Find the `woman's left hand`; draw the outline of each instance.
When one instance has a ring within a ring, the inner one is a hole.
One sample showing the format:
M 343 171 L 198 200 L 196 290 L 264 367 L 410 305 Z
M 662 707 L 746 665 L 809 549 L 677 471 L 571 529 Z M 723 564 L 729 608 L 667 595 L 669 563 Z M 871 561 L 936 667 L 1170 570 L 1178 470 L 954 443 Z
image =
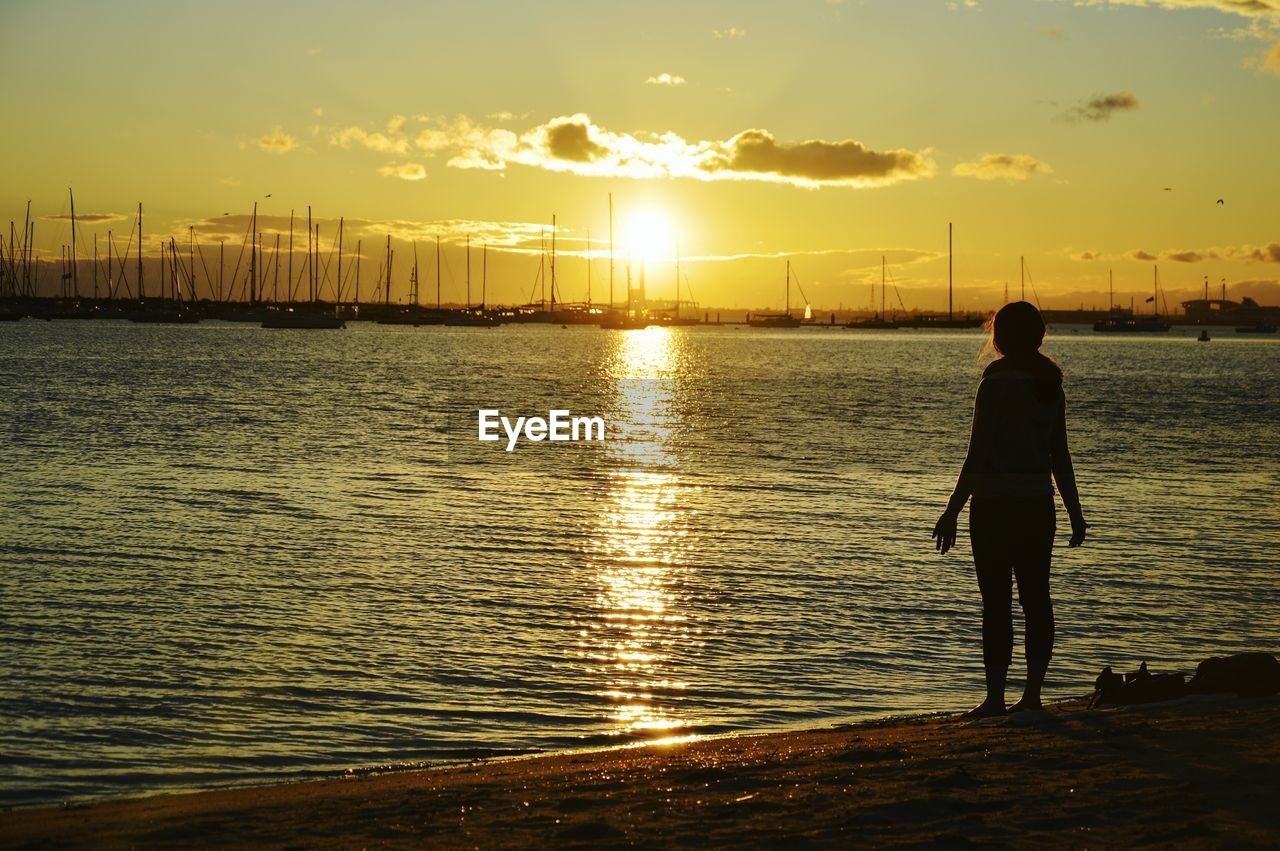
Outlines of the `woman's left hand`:
M 1085 539 L 1088 526 L 1082 514 L 1072 514 L 1070 518 L 1072 533 L 1068 545 L 1069 548 L 1075 548 L 1081 546 Z
M 936 542 L 936 548 L 939 553 L 944 554 L 954 546 L 957 538 L 957 514 L 945 510 L 935 525 L 932 535 Z

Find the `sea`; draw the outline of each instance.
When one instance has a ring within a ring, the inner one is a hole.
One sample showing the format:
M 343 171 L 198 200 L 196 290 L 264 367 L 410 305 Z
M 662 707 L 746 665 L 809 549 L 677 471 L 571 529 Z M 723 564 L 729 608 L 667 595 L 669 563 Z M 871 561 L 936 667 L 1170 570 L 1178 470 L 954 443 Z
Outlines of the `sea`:
M 965 454 L 983 338 L 980 330 L 753 329 L 731 326 L 614 331 L 582 326 L 413 327 L 350 323 L 344 331 L 276 330 L 214 320 L 188 326 L 29 320 L 0 327 L 0 804 L 12 806 L 301 779 L 515 755 L 963 710 L 981 699 L 980 603 L 963 521 L 958 548 L 939 556 L 930 536 Z M 1084 547 L 1067 550 L 1068 523 L 1060 508 L 1052 584 L 1059 632 L 1046 698 L 1086 695 L 1102 666 L 1188 672 L 1204 657 L 1280 646 L 1280 340 L 1216 329 L 1204 344 L 1192 329 L 1129 337 L 1055 325 L 1044 347 L 1065 368 L 1070 442 L 1090 529 Z M 605 420 L 604 441 L 479 442 L 477 412 L 484 408 L 512 418 L 564 410 Z

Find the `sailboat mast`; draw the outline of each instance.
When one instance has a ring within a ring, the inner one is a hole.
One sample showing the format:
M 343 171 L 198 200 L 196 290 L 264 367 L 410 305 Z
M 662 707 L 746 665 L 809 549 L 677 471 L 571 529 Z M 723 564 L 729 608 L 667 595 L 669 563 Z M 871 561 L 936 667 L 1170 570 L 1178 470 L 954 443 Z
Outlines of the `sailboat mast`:
M 470 299 L 471 295 L 471 258 L 469 244 L 469 234 L 466 238 L 466 309 L 469 311 L 471 307 L 471 303 Z
M 613 214 L 612 193 L 609 193 L 609 285 L 610 298 L 609 296 L 609 308 L 612 309 L 614 301 L 614 253 L 613 230 Z
M 483 245 L 482 252 L 482 289 L 481 310 L 484 310 L 487 297 L 487 242 Z
M 76 255 L 76 220 L 74 202 L 74 196 L 71 188 L 69 188 L 71 223 L 71 271 L 73 287 L 75 298 L 79 298 Z
M 98 284 L 99 259 L 98 240 L 98 233 L 94 232 L 94 248 L 92 269 L 93 271 L 93 297 L 96 302 L 99 289 Z M 0 247 L 0 260 L 3 260 L 3 251 Z M 1207 276 L 1206 278 L 1206 293 L 1207 291 Z
M 1109 268 L 1109 299 L 1108 310 L 1109 312 L 1115 309 L 1113 276 L 1113 270 Z
M 138 203 L 138 245 L 137 268 L 137 285 L 139 302 L 145 299 L 144 283 L 143 260 L 142 256 L 143 248 L 143 217 L 142 202 Z
M 680 301 L 680 257 L 678 243 L 675 247 L 675 317 L 679 319 Z
M 881 314 L 880 318 L 883 320 L 885 316 L 885 289 L 886 267 L 886 259 L 884 255 L 882 255 L 882 271 L 881 294 Z
M 280 243 L 280 234 L 277 232 L 275 236 L 274 255 L 273 288 L 272 287 L 273 294 L 272 301 L 275 305 L 279 303 L 279 293 L 278 288 L 280 265 L 279 251 Z
M 357 244 L 357 255 L 355 269 L 355 281 L 354 302 L 358 309 L 360 302 L 360 275 L 362 264 L 362 240 L 358 239 Z
M 1020 255 L 1020 272 L 1021 300 L 1025 301 L 1025 257 Z
M 416 244 L 416 239 L 412 243 L 414 259 L 413 270 L 413 293 L 412 300 L 414 308 L 418 307 L 420 301 L 419 284 L 419 269 L 418 254 Z
M 385 276 L 384 305 L 389 307 L 390 299 L 390 289 L 392 262 L 391 255 L 390 234 L 388 234 L 386 241 L 386 258 L 385 263 L 386 267 Z
M 551 246 L 550 261 L 551 303 L 551 311 L 555 312 L 556 294 L 556 234 L 557 230 L 556 215 L 553 214 Z
M 949 221 L 948 230 L 948 320 L 951 321 L 953 317 L 953 243 L 952 239 L 953 225 Z
M 308 233 L 307 242 L 307 266 L 308 288 L 308 302 L 314 302 L 315 298 L 314 285 L 313 253 L 312 248 L 313 241 L 312 218 L 312 213 L 311 206 L 308 204 L 307 217 L 307 229 Z
M 290 303 L 293 301 L 294 286 L 294 281 L 292 273 L 292 268 L 294 245 L 293 246 L 294 239 L 293 235 L 294 229 L 294 211 L 292 208 L 290 212 L 288 246 L 287 275 L 286 279 L 289 298 Z M 219 286 L 221 291 L 221 276 Z
M 586 230 L 586 251 L 587 291 L 587 312 L 590 313 L 592 305 L 591 278 L 591 253 L 590 230 Z
M 790 269 L 790 262 L 788 258 L 786 266 L 785 297 L 785 312 L 788 318 L 790 314 L 789 299 Z
M 436 272 L 437 294 L 436 307 L 438 311 L 441 307 L 441 262 L 440 237 L 437 233 L 436 240 Z
M 340 217 L 338 244 L 337 272 L 336 301 L 341 302 L 342 287 L 343 283 L 342 270 L 344 231 L 344 217 Z
M 250 276 L 251 282 L 249 298 L 251 304 L 256 303 L 257 271 L 256 261 L 257 255 L 257 241 L 256 218 L 258 204 L 254 201 L 253 211 L 251 221 L 251 237 Z

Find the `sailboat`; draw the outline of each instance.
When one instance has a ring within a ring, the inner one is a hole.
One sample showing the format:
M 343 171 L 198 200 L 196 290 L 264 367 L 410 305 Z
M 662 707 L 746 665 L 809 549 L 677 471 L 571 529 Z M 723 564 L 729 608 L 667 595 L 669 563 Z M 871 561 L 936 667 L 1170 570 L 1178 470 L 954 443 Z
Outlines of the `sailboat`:
M 466 262 L 467 304 L 463 311 L 451 311 L 446 318 L 444 324 L 453 327 L 495 327 L 501 324 L 501 320 L 497 317 L 488 313 L 485 309 L 485 302 L 487 291 L 487 242 L 484 246 L 482 257 L 482 299 L 478 308 L 471 305 L 470 272 L 470 249 L 468 236 L 466 248 L 467 264 Z
M 308 208 L 308 254 L 307 258 L 310 302 L 306 311 L 299 310 L 291 306 L 283 309 L 269 310 L 264 316 L 260 327 L 270 329 L 304 329 L 333 330 L 345 328 L 345 321 L 339 316 L 337 307 L 325 309 L 320 300 L 320 280 L 317 262 L 319 251 L 319 225 L 312 231 L 310 206 Z
M 627 269 L 627 308 L 622 311 L 611 311 L 603 315 L 598 319 L 597 323 L 602 329 L 623 330 L 641 330 L 650 326 L 652 322 L 643 309 L 634 309 L 632 299 L 632 287 L 630 269 L 630 263 L 628 260 Z
M 788 258 L 786 268 L 785 293 L 785 309 L 783 313 L 773 314 L 768 313 L 748 314 L 747 319 L 747 324 L 752 327 L 777 328 L 796 328 L 800 326 L 802 319 L 791 316 L 790 303 L 790 293 L 791 271 L 790 261 Z
M 681 316 L 681 301 L 680 292 L 682 279 L 681 275 L 680 256 L 677 248 L 675 259 L 675 297 L 674 306 L 670 314 L 662 314 L 657 317 L 658 323 L 665 326 L 687 327 L 702 324 L 702 320 L 694 316 Z
M 900 322 L 901 327 L 920 328 L 970 328 L 982 326 L 984 319 L 980 316 L 955 316 L 953 306 L 952 223 L 948 224 L 948 311 L 946 317 L 919 315 L 909 321 Z
M 160 292 L 156 304 L 148 304 L 143 296 L 142 271 L 142 206 L 139 202 L 138 219 L 138 265 L 139 309 L 129 314 L 128 318 L 132 323 L 149 324 L 194 324 L 200 322 L 200 315 L 193 310 L 183 305 L 177 297 L 176 284 L 169 299 L 164 298 L 165 263 L 167 250 L 162 242 L 160 278 Z
M 880 311 L 874 317 L 861 320 L 856 320 L 846 323 L 845 328 L 872 329 L 898 329 L 899 323 L 885 319 L 885 300 L 886 259 L 882 254 L 881 306 Z
M 1159 289 L 1158 267 L 1154 267 L 1153 275 L 1154 281 L 1153 285 L 1154 293 L 1151 300 L 1153 304 L 1153 314 L 1149 316 L 1136 317 L 1132 311 L 1124 312 L 1117 309 L 1110 315 L 1095 322 L 1093 328 L 1094 332 L 1123 333 L 1153 333 L 1168 332 L 1171 327 L 1170 323 L 1160 318 L 1158 311 L 1159 297 Z

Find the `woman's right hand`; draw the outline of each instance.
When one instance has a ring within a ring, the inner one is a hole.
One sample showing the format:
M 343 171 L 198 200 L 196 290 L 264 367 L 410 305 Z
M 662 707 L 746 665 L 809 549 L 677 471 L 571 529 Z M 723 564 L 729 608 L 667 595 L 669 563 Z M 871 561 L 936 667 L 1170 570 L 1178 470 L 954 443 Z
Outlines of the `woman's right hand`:
M 932 535 L 936 542 L 936 548 L 939 553 L 944 554 L 956 544 L 958 515 L 947 509 L 941 516 L 935 525 Z
M 1070 517 L 1071 529 L 1071 536 L 1069 540 L 1068 547 L 1073 548 L 1081 546 L 1085 539 L 1088 526 L 1082 514 L 1072 514 Z

